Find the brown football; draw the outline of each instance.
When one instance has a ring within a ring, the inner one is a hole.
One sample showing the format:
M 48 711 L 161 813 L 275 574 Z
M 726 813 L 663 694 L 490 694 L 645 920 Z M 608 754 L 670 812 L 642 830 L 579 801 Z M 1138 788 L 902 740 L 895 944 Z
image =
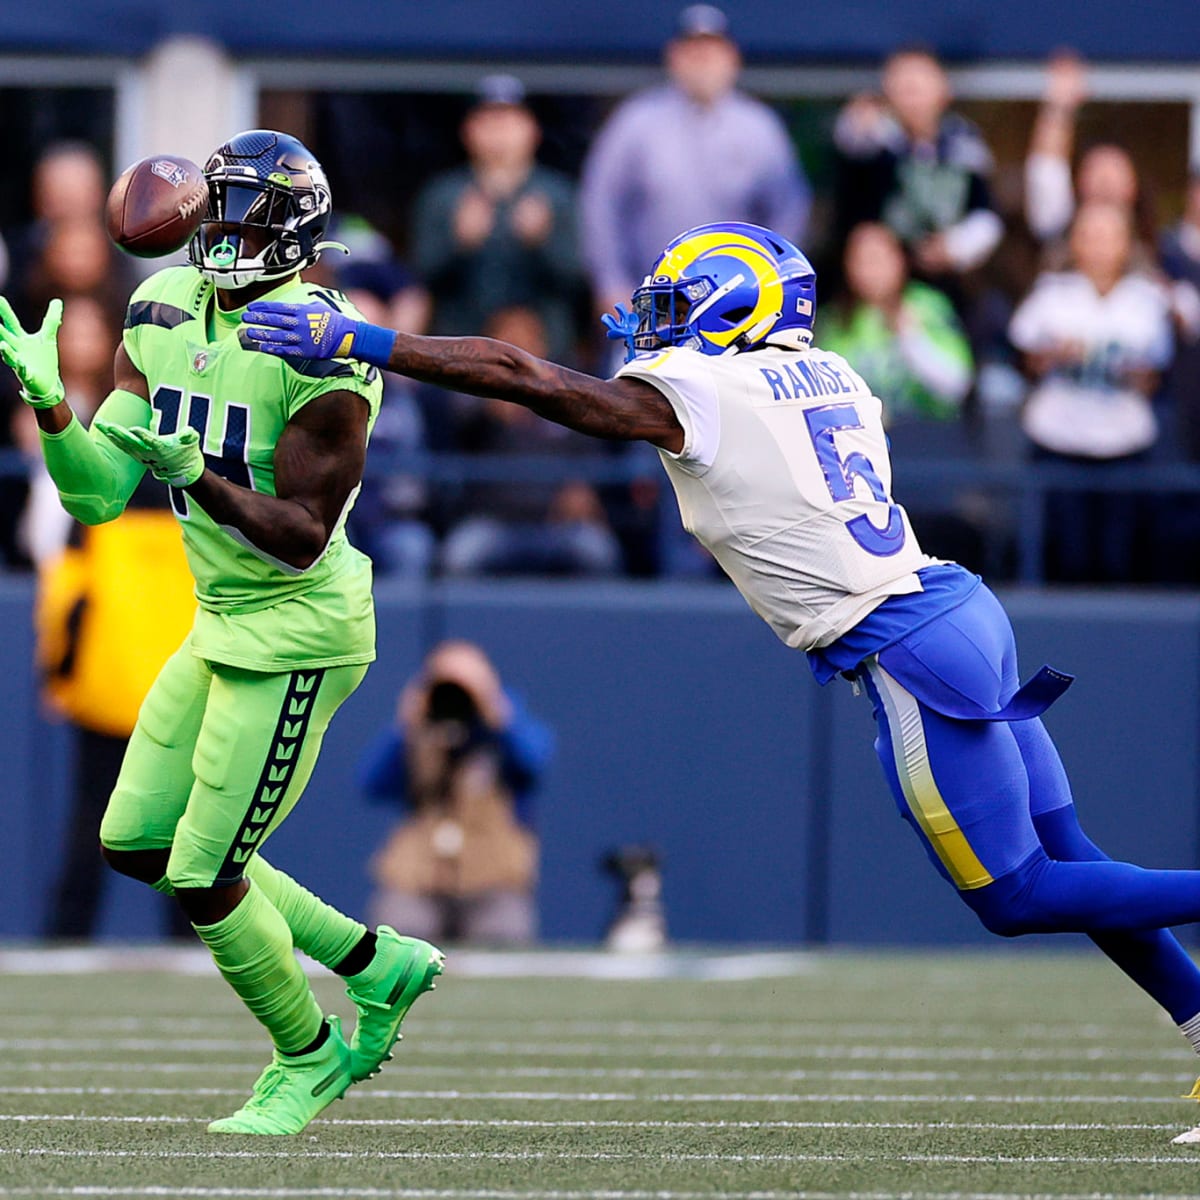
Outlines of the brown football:
M 201 168 L 188 159 L 175 155 L 154 155 L 142 159 L 125 170 L 115 182 L 109 194 L 106 209 L 107 227 L 112 240 L 128 253 L 141 257 L 159 257 L 180 250 L 195 233 L 206 212 L 208 201 L 208 187 Z

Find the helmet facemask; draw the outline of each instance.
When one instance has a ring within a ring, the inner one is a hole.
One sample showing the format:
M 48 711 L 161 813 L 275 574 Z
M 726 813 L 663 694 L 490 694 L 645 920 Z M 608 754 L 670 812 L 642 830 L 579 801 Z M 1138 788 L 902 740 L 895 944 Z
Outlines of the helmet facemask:
M 332 210 L 329 190 L 321 167 L 295 139 L 263 130 L 236 136 L 212 156 L 204 171 L 209 185 L 209 211 L 189 245 L 189 259 L 217 288 L 240 289 L 258 282 L 285 279 L 316 262 L 322 249 L 337 243 L 321 241 Z
M 633 312 L 638 316 L 638 327 L 633 337 L 633 352 L 640 353 L 674 346 L 705 351 L 705 343 L 700 332 L 700 322 L 708 315 L 707 326 L 732 330 L 753 313 L 753 303 L 739 303 L 737 294 L 746 285 L 750 272 L 737 271 L 721 283 L 711 275 L 697 274 L 673 280 L 665 276 L 649 277 L 632 295 Z M 740 336 L 725 349 L 726 354 L 743 348 L 743 340 Z
M 625 337 L 630 356 L 674 346 L 718 356 L 747 350 L 768 343 L 803 349 L 811 341 L 815 304 L 815 274 L 804 255 L 785 239 L 764 228 L 743 223 L 729 222 L 696 227 L 670 242 L 632 299 L 633 312 L 624 326 L 614 321 L 612 335 Z

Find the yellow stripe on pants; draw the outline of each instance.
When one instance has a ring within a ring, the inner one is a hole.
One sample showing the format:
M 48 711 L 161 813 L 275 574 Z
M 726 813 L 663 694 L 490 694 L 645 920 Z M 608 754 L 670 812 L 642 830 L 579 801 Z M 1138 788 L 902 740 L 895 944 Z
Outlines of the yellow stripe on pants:
M 977 889 L 992 883 L 993 879 L 979 859 L 945 803 L 933 776 L 918 700 L 875 662 L 870 667 L 870 674 L 877 687 L 886 713 L 897 774 L 909 808 L 955 885 L 961 890 Z

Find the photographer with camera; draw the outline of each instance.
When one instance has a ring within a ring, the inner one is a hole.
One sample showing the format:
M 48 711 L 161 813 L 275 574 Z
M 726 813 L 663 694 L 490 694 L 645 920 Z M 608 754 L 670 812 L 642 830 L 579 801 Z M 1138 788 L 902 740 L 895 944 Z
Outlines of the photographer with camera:
M 532 797 L 554 749 L 550 729 L 527 712 L 518 698 L 502 686 L 495 668 L 477 645 L 456 639 L 437 645 L 400 695 L 394 722 L 367 751 L 359 766 L 359 784 L 370 799 L 399 801 L 408 812 L 369 865 L 376 886 L 369 905 L 374 919 L 395 923 L 418 936 L 493 945 L 529 944 L 536 936 L 535 888 L 539 845 L 532 829 Z

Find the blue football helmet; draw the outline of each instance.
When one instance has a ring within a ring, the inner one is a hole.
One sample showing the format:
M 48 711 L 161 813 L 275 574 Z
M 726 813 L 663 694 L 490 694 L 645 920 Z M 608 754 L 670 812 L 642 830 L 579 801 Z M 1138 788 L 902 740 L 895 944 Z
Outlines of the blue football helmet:
M 717 222 L 690 229 L 668 244 L 632 298 L 633 318 L 613 334 L 627 338 L 629 356 L 670 346 L 688 347 L 707 355 L 721 355 L 749 349 L 767 340 L 799 348 L 810 344 L 816 309 L 815 271 L 804 254 L 793 243 L 763 227 L 743 222 Z
M 322 248 L 339 244 L 323 241 L 332 213 L 331 195 L 325 173 L 311 152 L 295 136 L 268 130 L 241 132 L 219 148 L 206 163 L 204 173 L 209 185 L 209 206 L 204 220 L 189 244 L 189 261 L 219 288 L 240 288 L 259 281 L 282 279 L 317 262 Z

